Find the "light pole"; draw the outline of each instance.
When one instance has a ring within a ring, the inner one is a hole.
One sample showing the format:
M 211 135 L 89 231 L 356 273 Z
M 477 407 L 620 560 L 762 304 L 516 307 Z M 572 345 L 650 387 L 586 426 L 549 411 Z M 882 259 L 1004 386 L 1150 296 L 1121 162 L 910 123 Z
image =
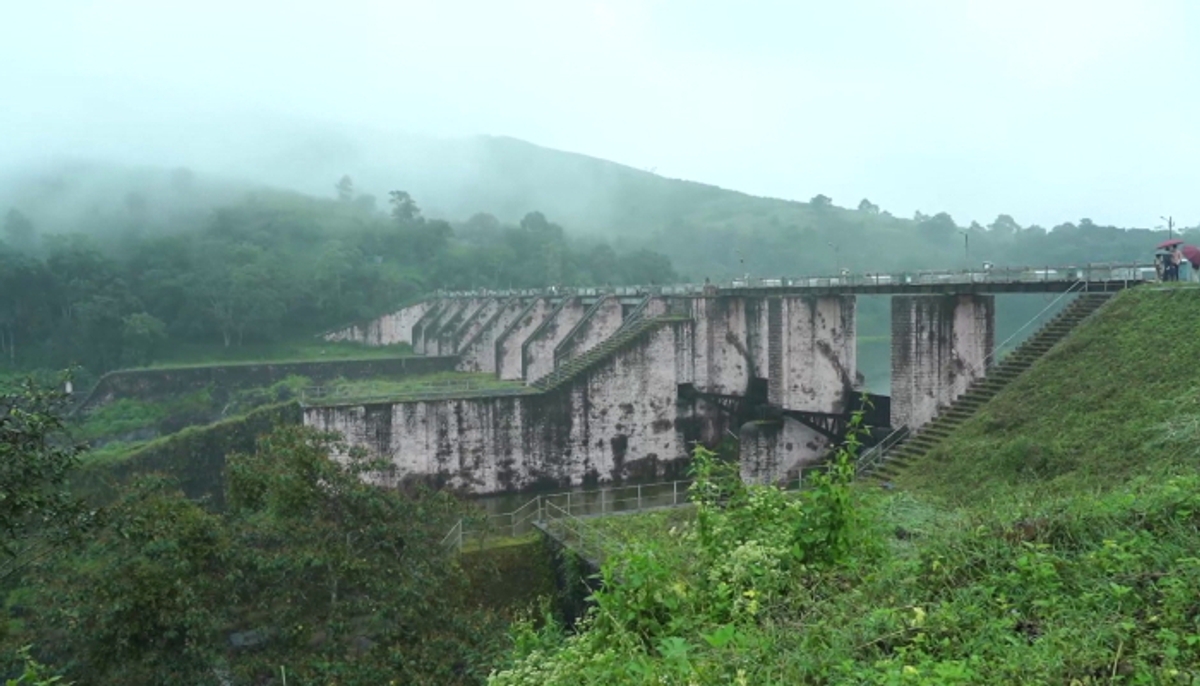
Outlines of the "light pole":
M 969 251 L 969 232 L 964 230 L 960 230 L 959 233 L 963 235 L 964 239 L 964 244 L 965 256 L 968 263 L 970 262 Z
M 1168 238 L 1171 239 L 1173 238 L 1173 217 L 1165 217 L 1159 216 L 1163 221 L 1167 222 L 1168 234 Z

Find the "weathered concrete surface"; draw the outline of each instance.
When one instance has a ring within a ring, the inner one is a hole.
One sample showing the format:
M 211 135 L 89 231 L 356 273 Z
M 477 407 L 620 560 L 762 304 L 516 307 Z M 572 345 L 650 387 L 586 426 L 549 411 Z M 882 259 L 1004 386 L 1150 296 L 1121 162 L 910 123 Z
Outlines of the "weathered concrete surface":
M 528 385 L 554 370 L 554 349 L 583 318 L 588 308 L 579 297 L 567 297 L 545 320 L 522 344 L 522 378 Z
M 415 325 L 433 305 L 435 301 L 429 300 L 401 309 L 396 312 L 382 316 L 364 324 L 352 326 L 325 334 L 323 339 L 331 342 L 340 341 L 358 342 L 369 346 L 383 346 L 403 343 L 412 344 L 412 332 Z
M 892 300 L 892 364 L 891 397 L 892 426 L 918 428 L 936 415 L 940 407 L 949 404 L 975 380 L 986 372 L 986 364 L 994 348 L 994 296 L 978 295 L 951 295 L 947 296 L 894 296 Z
M 742 426 L 739 435 L 740 471 L 743 482 L 758 484 L 778 484 L 796 479 L 802 469 L 815 464 L 828 448 L 828 440 L 813 430 L 791 419 L 785 418 L 780 420 L 750 422 Z
M 425 315 L 419 319 L 412 332 L 413 344 L 413 351 L 419 354 L 429 354 L 430 340 L 436 341 L 436 328 L 439 321 L 450 311 L 461 304 L 458 300 L 448 298 L 437 300 Z
M 397 472 L 384 480 L 422 479 L 480 494 L 547 485 L 562 487 L 635 479 L 665 478 L 677 475 L 687 461 L 687 440 L 676 405 L 678 384 L 690 379 L 686 352 L 694 335 L 691 321 L 664 323 L 562 388 L 546 394 L 304 409 L 305 424 L 342 433 L 351 445 L 359 445 L 392 461 Z
M 497 337 L 495 345 L 495 358 L 499 377 L 504 380 L 518 380 L 523 379 L 522 345 L 533 332 L 538 329 L 553 310 L 555 304 L 548 298 L 540 297 L 533 300 L 503 332 Z
M 481 324 L 479 330 L 472 335 L 465 338 L 459 350 L 460 359 L 456 369 L 465 372 L 497 373 L 497 363 L 496 346 L 499 336 L 513 323 L 529 304 L 525 299 L 514 297 L 501 303 L 494 314 L 486 321 L 479 320 Z
M 440 320 L 437 326 L 435 343 L 436 347 L 435 351 L 426 354 L 447 355 L 454 355 L 455 334 L 460 326 L 471 318 L 491 298 L 471 298 L 463 300 L 461 306 L 450 315 Z
M 443 309 L 450 305 L 450 300 L 434 300 L 425 313 L 413 326 L 413 349 L 414 353 L 425 354 L 425 332 L 442 314 Z
M 555 367 L 569 359 L 585 353 L 606 340 L 620 328 L 623 322 L 623 307 L 619 299 L 613 296 L 604 296 L 588 311 L 588 315 L 577 324 L 567 337 L 562 340 L 556 347 L 553 354 Z
M 502 306 L 506 301 L 499 298 L 488 298 L 483 301 L 480 306 L 468 315 L 462 317 L 457 327 L 452 331 L 443 331 L 440 349 L 446 355 L 457 355 L 464 343 L 481 329 Z
M 758 321 L 755 312 L 746 313 L 748 302 L 745 298 L 725 297 L 707 297 L 692 299 L 692 316 L 696 323 L 695 368 L 695 383 L 698 389 L 712 393 L 740 395 L 745 392 L 752 377 L 766 375 L 759 371 L 757 362 L 748 342 L 758 331 Z M 750 309 L 753 310 L 754 301 L 749 301 Z
M 770 401 L 788 409 L 815 411 L 839 411 L 846 387 L 852 386 L 857 370 L 856 352 L 855 301 L 853 297 L 834 296 L 818 297 L 741 298 L 724 296 L 694 299 L 692 310 L 697 323 L 696 375 L 698 388 L 714 393 L 739 395 L 745 393 L 752 377 L 768 379 Z
M 855 320 L 856 302 L 853 296 L 819 298 L 795 297 L 778 298 L 782 321 L 777 340 L 771 319 L 773 303 L 768 300 L 768 360 L 771 402 L 788 409 L 839 413 L 845 409 L 843 402 L 853 387 L 856 373 L 856 333 Z M 777 345 L 782 359 L 774 359 Z

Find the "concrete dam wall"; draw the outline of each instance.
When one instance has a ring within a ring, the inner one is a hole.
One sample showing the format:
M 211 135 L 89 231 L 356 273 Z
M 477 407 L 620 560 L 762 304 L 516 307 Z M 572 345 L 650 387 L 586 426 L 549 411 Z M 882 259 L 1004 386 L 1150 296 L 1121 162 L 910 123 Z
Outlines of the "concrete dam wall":
M 348 443 L 386 458 L 394 467 L 382 482 L 421 480 L 482 494 L 552 485 L 559 487 L 681 476 L 695 441 L 711 445 L 732 434 L 741 438 L 743 476 L 749 480 L 776 481 L 821 458 L 836 436 L 829 431 L 862 386 L 856 365 L 855 297 L 843 295 L 730 295 L 713 290 L 687 295 L 588 293 L 453 296 L 422 303 L 360 328 L 386 340 L 403 339 L 397 323 L 412 322 L 408 338 L 416 351 L 429 355 L 456 356 L 458 370 L 488 373 L 527 385 L 527 393 L 305 407 L 305 424 L 342 433 Z M 994 344 L 992 299 L 990 295 L 898 297 L 893 304 L 893 425 L 919 426 L 985 369 Z

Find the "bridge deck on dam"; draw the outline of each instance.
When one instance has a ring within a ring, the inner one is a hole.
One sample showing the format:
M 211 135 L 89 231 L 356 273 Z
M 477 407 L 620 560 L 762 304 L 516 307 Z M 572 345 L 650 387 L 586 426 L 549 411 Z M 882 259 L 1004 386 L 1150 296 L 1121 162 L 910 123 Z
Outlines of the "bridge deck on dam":
M 1104 263 L 1078 266 L 992 267 L 963 270 L 917 270 L 893 273 L 843 273 L 837 276 L 744 278 L 703 284 L 678 284 L 655 286 L 633 286 L 610 288 L 579 288 L 513 291 L 498 291 L 490 294 L 496 296 L 529 296 L 565 293 L 587 296 L 614 293 L 619 296 L 652 293 L 670 296 L 702 295 L 714 292 L 723 295 L 754 296 L 803 295 L 821 296 L 840 295 L 968 294 L 1021 293 L 1057 293 L 1078 289 L 1081 282 L 1085 291 L 1100 292 L 1118 291 L 1130 286 L 1157 280 L 1153 264 L 1129 263 L 1120 264 Z M 478 297 L 480 292 L 438 292 L 437 297 Z

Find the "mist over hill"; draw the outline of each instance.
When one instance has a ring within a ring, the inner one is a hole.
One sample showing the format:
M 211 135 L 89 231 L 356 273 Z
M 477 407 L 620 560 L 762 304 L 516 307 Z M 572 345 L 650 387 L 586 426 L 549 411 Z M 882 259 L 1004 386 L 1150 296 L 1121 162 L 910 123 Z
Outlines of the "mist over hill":
M 1000 265 L 1054 264 L 1146 260 L 1162 231 L 1105 226 L 1084 217 L 1052 227 L 1024 226 L 1005 214 L 987 224 L 962 224 L 935 208 L 910 218 L 895 217 L 868 199 L 832 199 L 819 195 L 806 202 L 757 197 L 704 184 L 668 178 L 614 162 L 548 148 L 508 137 L 437 138 L 295 122 L 247 122 L 216 135 L 213 128 L 200 129 L 172 150 L 163 134 L 129 157 L 139 163 L 117 163 L 100 156 L 52 159 L 0 169 L 0 209 L 17 208 L 45 231 L 101 233 L 148 221 L 165 228 L 195 225 L 214 209 L 273 187 L 321 197 L 334 197 L 336 180 L 349 174 L 357 194 L 373 196 L 381 208 L 390 190 L 405 190 L 428 216 L 460 223 L 481 212 L 513 224 L 530 212 L 540 212 L 572 236 L 602 238 L 620 247 L 653 249 L 667 254 L 683 277 L 696 280 L 750 274 L 775 276 L 834 272 L 840 269 L 863 272 L 967 267 L 987 261 Z

